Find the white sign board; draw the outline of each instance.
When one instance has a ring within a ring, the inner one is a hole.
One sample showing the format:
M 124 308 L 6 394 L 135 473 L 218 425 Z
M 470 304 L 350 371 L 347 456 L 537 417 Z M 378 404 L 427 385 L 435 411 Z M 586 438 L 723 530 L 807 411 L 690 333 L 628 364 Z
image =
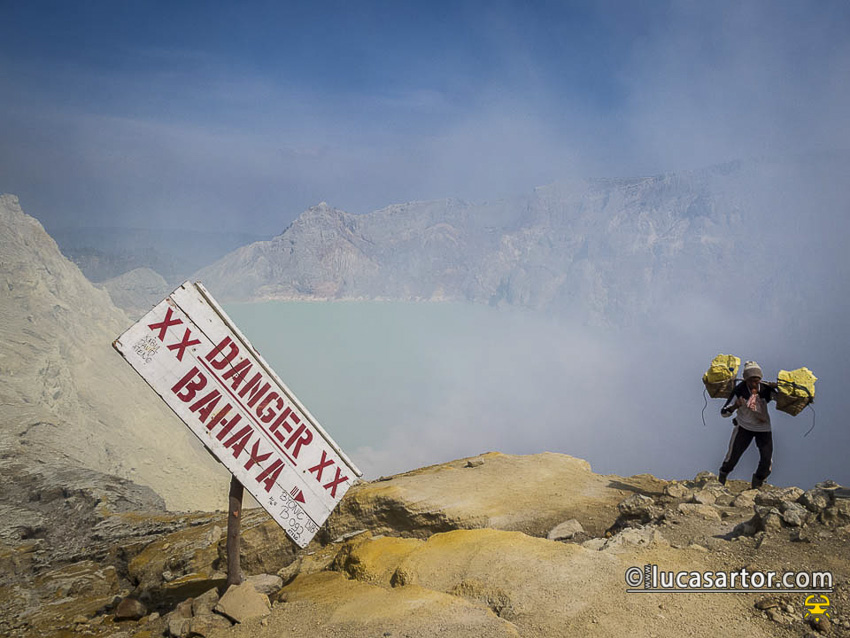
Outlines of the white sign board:
M 307 545 L 360 472 L 251 345 L 201 284 L 186 282 L 113 342 L 114 347 L 271 515 L 300 547 Z

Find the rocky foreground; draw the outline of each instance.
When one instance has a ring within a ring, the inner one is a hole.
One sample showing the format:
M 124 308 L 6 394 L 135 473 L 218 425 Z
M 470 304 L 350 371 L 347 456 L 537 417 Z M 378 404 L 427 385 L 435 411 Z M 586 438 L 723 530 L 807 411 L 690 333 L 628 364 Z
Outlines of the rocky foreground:
M 7 481 L 0 490 L 0 634 L 11 636 L 242 636 L 254 638 L 296 636 L 565 636 L 803 636 L 810 634 L 850 635 L 850 491 L 829 482 L 810 490 L 765 486 L 757 492 L 738 480 L 724 487 L 707 471 L 688 481 L 665 481 L 646 475 L 627 477 L 594 474 L 587 462 L 560 454 L 517 456 L 489 453 L 354 486 L 312 544 L 300 551 L 262 510 L 249 510 L 242 521 L 242 564 L 247 582 L 224 593 L 224 513 L 169 513 L 152 490 L 87 470 L 46 473 L 15 467 L 13 459 L 3 458 L 3 476 L 25 476 L 25 482 Z M 805 593 L 626 593 L 625 570 L 653 564 L 661 570 L 831 571 L 834 580 L 828 618 L 805 620 Z

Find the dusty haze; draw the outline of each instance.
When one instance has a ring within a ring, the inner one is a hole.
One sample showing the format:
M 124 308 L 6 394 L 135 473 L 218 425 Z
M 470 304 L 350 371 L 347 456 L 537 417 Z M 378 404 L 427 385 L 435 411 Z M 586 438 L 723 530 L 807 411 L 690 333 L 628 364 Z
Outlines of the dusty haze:
M 0 30 L 0 192 L 19 194 L 23 208 L 51 230 L 84 227 L 211 229 L 262 235 L 278 234 L 304 209 L 321 201 L 358 214 L 397 202 L 454 197 L 483 201 L 530 191 L 540 185 L 581 177 L 639 176 L 690 170 L 734 160 L 818 157 L 817 167 L 777 182 L 773 197 L 754 212 L 753 247 L 775 258 L 771 308 L 749 306 L 748 252 L 706 277 L 727 278 L 731 297 L 699 298 L 684 290 L 668 299 L 664 310 L 634 332 L 590 333 L 535 317 L 512 333 L 496 327 L 491 336 L 460 327 L 438 353 L 421 346 L 443 362 L 441 383 L 452 380 L 447 402 L 458 422 L 434 414 L 420 437 L 397 433 L 385 445 L 408 464 L 499 448 L 518 453 L 552 448 L 590 458 L 600 470 L 690 475 L 697 469 L 715 469 L 729 432 L 711 404 L 702 430 L 699 376 L 718 351 L 758 360 L 771 377 L 780 369 L 808 365 L 818 376 L 818 428 L 806 439 L 800 438 L 808 412 L 793 420 L 776 417 L 776 481 L 809 484 L 830 475 L 839 482 L 849 442 L 840 389 L 849 378 L 846 362 L 848 195 L 846 184 L 850 102 L 850 5 L 844 2 L 650 3 L 599 2 L 582 6 L 473 3 L 438 11 L 427 3 L 391 7 L 371 3 L 328 8 L 209 7 L 203 3 L 151 4 L 131 8 L 96 2 L 80 7 L 20 5 L 8 8 Z M 578 395 L 563 393 L 565 361 L 582 361 Z M 503 406 L 505 381 L 524 391 L 519 401 Z M 788 276 L 806 281 L 791 297 L 782 285 Z M 750 455 L 741 461 L 741 474 L 754 463 Z M 377 465 L 387 452 L 369 451 Z M 516 427 L 528 412 L 536 417 Z

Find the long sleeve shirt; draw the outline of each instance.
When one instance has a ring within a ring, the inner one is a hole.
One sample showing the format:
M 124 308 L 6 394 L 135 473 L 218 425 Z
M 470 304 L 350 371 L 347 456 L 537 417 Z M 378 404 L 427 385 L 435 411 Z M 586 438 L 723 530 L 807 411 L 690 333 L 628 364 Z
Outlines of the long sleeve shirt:
M 771 430 L 770 416 L 766 404 L 773 399 L 777 390 L 763 383 L 759 387 L 758 397 L 759 409 L 754 411 L 745 405 L 738 407 L 736 421 L 739 426 L 754 432 L 765 432 Z M 734 412 L 734 407 L 739 396 L 748 402 L 751 394 L 747 383 L 740 383 L 735 388 L 726 403 L 721 410 L 721 416 L 730 417 Z

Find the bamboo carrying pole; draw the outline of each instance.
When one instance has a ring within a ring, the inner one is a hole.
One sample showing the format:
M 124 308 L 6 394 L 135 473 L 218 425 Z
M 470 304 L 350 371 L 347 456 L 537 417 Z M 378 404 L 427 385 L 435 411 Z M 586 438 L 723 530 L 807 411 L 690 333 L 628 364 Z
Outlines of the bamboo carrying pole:
M 243 493 L 244 488 L 236 476 L 232 476 L 230 485 L 229 494 L 228 516 L 226 550 L 227 556 L 227 587 L 241 584 L 240 549 L 240 529 L 242 509 Z

